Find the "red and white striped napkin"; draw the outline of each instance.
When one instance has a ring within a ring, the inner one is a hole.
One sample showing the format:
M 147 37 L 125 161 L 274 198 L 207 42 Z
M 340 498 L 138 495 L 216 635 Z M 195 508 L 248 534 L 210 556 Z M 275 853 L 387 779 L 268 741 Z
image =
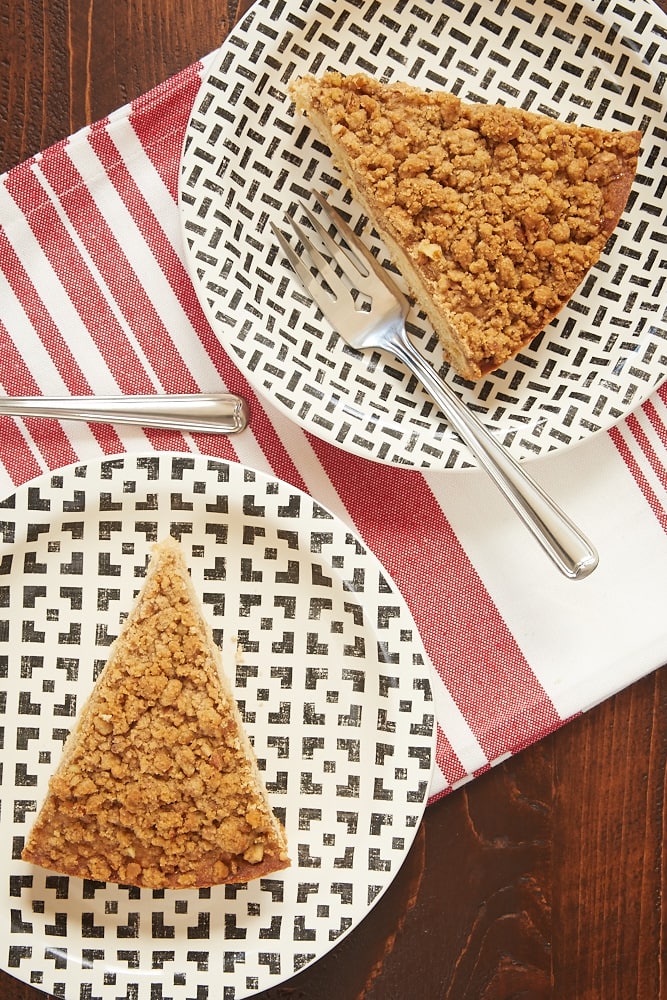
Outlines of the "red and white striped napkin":
M 560 576 L 481 472 L 421 472 L 383 466 L 352 456 L 308 435 L 255 394 L 222 348 L 203 315 L 185 268 L 176 197 L 180 150 L 203 67 L 194 65 L 132 104 L 11 170 L 0 182 L 0 379 L 7 395 L 166 392 L 228 389 L 250 399 L 252 426 L 234 438 L 0 417 L 0 496 L 48 469 L 125 451 L 188 450 L 220 456 L 275 475 L 308 492 L 356 529 L 396 582 L 411 609 L 433 666 L 439 726 L 436 767 L 431 792 L 433 798 L 544 736 L 571 718 L 667 661 L 667 408 L 667 386 L 617 428 L 571 450 L 532 463 L 531 471 L 593 540 L 600 553 L 600 567 L 586 580 L 574 583 Z

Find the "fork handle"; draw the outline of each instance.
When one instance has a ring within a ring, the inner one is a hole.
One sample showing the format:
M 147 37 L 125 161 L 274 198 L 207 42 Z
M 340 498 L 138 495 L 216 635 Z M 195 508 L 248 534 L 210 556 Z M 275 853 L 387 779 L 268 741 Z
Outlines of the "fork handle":
M 501 445 L 423 358 L 405 334 L 401 331 L 394 334 L 391 350 L 408 366 L 424 385 L 481 466 L 485 470 L 562 573 L 570 579 L 584 579 L 598 566 L 598 555 L 594 547 L 547 493 L 535 482 L 506 449 Z
M 218 434 L 231 434 L 242 430 L 248 422 L 248 409 L 246 401 L 235 395 L 227 393 L 170 394 L 111 396 L 23 397 L 0 397 L 0 415 L 27 417 L 48 417 L 58 419 L 80 420 L 92 423 L 110 423 Z

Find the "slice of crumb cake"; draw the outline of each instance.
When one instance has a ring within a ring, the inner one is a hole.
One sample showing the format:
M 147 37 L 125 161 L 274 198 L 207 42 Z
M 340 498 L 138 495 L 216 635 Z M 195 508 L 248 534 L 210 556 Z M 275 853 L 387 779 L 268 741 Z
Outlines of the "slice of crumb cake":
M 386 84 L 362 74 L 346 76 L 331 71 L 318 78 L 308 74 L 289 85 L 292 98 L 328 146 L 351 191 L 386 244 L 388 251 L 440 338 L 446 359 L 465 379 L 475 380 L 504 364 L 539 333 L 567 302 L 601 253 L 624 208 L 636 173 L 641 133 L 614 132 L 558 121 L 543 115 L 501 106 L 466 103 L 447 92 L 426 92 L 405 83 Z
M 22 854 L 23 859 L 67 875 L 161 889 L 195 887 L 248 880 L 273 873 L 289 865 L 285 832 L 272 812 L 255 756 L 223 669 L 221 655 L 206 624 L 179 544 L 171 538 L 155 546 L 143 587 L 70 736 Z

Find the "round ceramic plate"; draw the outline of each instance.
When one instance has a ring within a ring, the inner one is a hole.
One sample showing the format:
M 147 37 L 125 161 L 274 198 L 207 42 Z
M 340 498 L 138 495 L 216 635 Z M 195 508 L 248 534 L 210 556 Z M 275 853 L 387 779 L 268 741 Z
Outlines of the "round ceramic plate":
M 201 995 L 236 1000 L 285 981 L 329 950 L 357 925 L 393 880 L 412 842 L 427 800 L 433 755 L 434 720 L 428 660 L 407 607 L 380 564 L 347 527 L 303 492 L 238 465 L 195 456 L 162 455 L 120 457 L 70 467 L 23 486 L 2 505 L 0 567 L 0 702 L 4 732 L 1 760 L 0 878 L 3 967 L 14 976 L 67 1000 L 83 997 L 190 1000 Z M 74 721 L 141 584 L 153 542 L 170 534 L 181 539 L 193 578 L 235 684 L 237 700 L 255 747 L 274 808 L 285 824 L 293 867 L 277 875 L 238 886 L 182 891 L 150 891 L 59 876 L 20 861 L 20 851 Z
M 517 457 L 527 458 L 563 448 L 613 425 L 644 399 L 666 376 L 667 362 L 664 296 L 667 226 L 664 209 L 665 113 L 663 86 L 666 20 L 652 0 L 613 5 L 606 0 L 517 0 L 511 3 L 461 3 L 457 0 L 339 0 L 335 3 L 259 0 L 206 67 L 184 143 L 179 195 L 188 266 L 202 304 L 219 339 L 256 389 L 307 430 L 340 447 L 375 460 L 419 467 L 460 468 L 475 462 L 416 381 L 391 356 L 350 352 L 313 306 L 275 245 L 270 223 L 282 225 L 285 213 L 318 188 L 348 214 L 369 247 L 386 263 L 386 252 L 350 197 L 326 147 L 294 112 L 286 89 L 290 79 L 306 72 L 363 71 L 385 81 L 406 80 L 427 89 L 447 89 L 468 100 L 509 104 L 558 118 L 613 129 L 641 128 L 645 135 L 638 175 L 624 215 L 599 262 L 555 321 L 515 360 L 476 384 L 464 382 L 445 366 L 436 337 L 423 314 L 412 309 L 408 330 L 422 353 Z

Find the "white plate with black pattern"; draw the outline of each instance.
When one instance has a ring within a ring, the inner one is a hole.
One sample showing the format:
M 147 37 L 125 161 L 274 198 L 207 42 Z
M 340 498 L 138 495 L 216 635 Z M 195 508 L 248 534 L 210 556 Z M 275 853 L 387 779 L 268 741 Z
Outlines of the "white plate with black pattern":
M 237 464 L 190 455 L 121 456 L 69 467 L 20 487 L 0 508 L 0 708 L 4 730 L 1 760 L 0 873 L 2 968 L 16 977 L 67 1000 L 83 997 L 190 1000 L 201 995 L 236 1000 L 285 981 L 331 949 L 362 920 L 394 878 L 413 840 L 427 801 L 434 750 L 435 728 L 428 659 L 407 606 L 378 561 L 340 520 L 298 489 Z M 170 533 L 181 540 L 194 581 L 224 658 L 275 809 L 286 825 L 292 868 L 242 886 L 182 891 L 152 891 L 62 877 L 21 861 L 19 853 L 75 718 L 141 585 L 152 543 Z
M 613 5 L 606 0 L 517 0 L 511 3 L 463 3 L 453 0 L 339 0 L 335 3 L 259 0 L 206 66 L 184 142 L 179 197 L 187 263 L 198 295 L 216 335 L 255 388 L 308 431 L 340 447 L 376 461 L 446 470 L 474 465 L 474 460 L 416 380 L 389 355 L 352 352 L 317 312 L 276 247 L 269 223 L 282 224 L 285 212 L 320 188 L 346 213 L 368 246 L 387 264 L 386 251 L 348 193 L 326 147 L 292 109 L 286 84 L 303 72 L 364 71 L 384 81 L 404 80 L 429 89 L 447 89 L 466 99 L 519 106 L 562 119 L 613 129 L 641 128 L 644 137 L 638 175 L 625 212 L 602 257 L 558 317 L 514 360 L 476 384 L 465 382 L 445 366 L 436 336 L 422 312 L 411 310 L 408 329 L 419 349 L 517 458 L 529 458 L 568 446 L 612 425 L 641 403 L 667 374 L 665 283 L 667 227 L 664 205 L 666 143 L 664 86 L 667 20 L 652 0 Z

